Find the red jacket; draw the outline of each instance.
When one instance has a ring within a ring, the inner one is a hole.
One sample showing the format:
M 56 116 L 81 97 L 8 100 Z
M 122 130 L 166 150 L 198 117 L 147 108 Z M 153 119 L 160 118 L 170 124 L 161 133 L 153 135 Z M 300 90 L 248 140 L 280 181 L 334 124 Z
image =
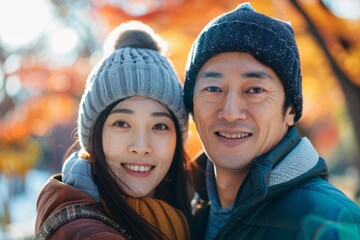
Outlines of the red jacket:
M 96 200 L 79 190 L 61 182 L 61 175 L 55 175 L 50 178 L 40 193 L 37 202 L 37 214 L 35 228 L 35 233 L 38 232 L 41 226 L 52 213 L 64 207 L 75 204 L 89 205 L 98 209 L 103 210 L 100 204 Z M 85 218 L 75 220 L 64 225 L 53 234 L 50 239 L 68 239 L 97 240 L 95 239 L 104 240 L 124 240 L 125 238 L 120 232 L 100 221 L 93 219 Z

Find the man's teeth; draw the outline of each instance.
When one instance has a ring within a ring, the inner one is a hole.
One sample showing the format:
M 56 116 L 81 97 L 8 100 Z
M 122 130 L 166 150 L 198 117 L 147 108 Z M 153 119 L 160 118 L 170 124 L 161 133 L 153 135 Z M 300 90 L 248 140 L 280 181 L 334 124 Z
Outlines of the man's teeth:
M 152 167 L 150 166 L 137 165 L 129 164 L 123 164 L 124 167 L 133 171 L 138 172 L 146 172 L 150 170 L 151 170 Z
M 251 134 L 247 133 L 231 133 L 219 132 L 219 135 L 223 137 L 233 139 L 240 138 L 244 138 L 249 136 Z

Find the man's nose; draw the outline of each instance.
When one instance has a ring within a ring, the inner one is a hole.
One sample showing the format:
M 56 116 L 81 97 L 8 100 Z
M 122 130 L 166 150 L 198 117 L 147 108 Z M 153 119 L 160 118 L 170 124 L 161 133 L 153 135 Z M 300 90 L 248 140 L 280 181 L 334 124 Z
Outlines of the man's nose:
M 225 120 L 231 122 L 238 120 L 245 120 L 247 117 L 247 112 L 245 108 L 244 98 L 243 100 L 240 95 L 235 92 L 229 92 L 225 97 L 221 104 L 220 110 L 218 114 L 219 119 Z

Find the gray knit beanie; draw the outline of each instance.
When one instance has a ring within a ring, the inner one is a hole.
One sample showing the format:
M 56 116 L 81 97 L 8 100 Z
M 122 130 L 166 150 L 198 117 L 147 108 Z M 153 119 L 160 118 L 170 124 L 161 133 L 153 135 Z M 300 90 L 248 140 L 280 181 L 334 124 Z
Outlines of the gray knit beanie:
M 285 90 L 285 94 L 294 108 L 296 114 L 295 121 L 300 120 L 302 113 L 302 80 L 299 55 L 292 28 L 290 24 L 267 16 L 256 12 L 248 2 L 240 5 L 234 10 L 219 16 L 209 23 L 202 31 L 195 41 L 189 54 L 186 66 L 186 75 L 184 85 L 184 98 L 185 104 L 190 111 L 193 112 L 193 95 L 195 83 L 198 73 L 202 66 L 211 58 L 218 54 L 226 52 L 242 52 L 249 53 L 259 61 L 273 69 L 274 71 L 282 81 Z
M 80 103 L 78 115 L 78 132 L 80 145 L 83 149 L 87 149 L 89 145 L 90 136 L 93 130 L 94 125 L 101 112 L 108 106 L 116 101 L 134 96 L 143 96 L 151 98 L 165 105 L 175 115 L 184 139 L 186 138 L 188 127 L 188 113 L 185 108 L 182 97 L 182 88 L 174 68 L 170 60 L 160 54 L 161 49 L 153 50 L 144 45 L 137 39 L 135 39 L 137 34 L 143 35 L 147 34 L 152 40 L 153 45 L 159 47 L 160 37 L 152 31 L 152 29 L 146 25 L 136 22 L 119 25 L 109 36 L 104 47 L 105 57 L 93 70 L 88 77 L 85 90 Z M 111 54 L 108 53 L 106 48 L 111 41 L 114 47 Z

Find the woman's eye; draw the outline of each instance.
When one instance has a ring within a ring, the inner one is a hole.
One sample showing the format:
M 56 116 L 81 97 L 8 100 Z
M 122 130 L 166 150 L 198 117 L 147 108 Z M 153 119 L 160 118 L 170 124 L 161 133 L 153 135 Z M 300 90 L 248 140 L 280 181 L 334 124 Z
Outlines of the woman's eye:
M 247 91 L 248 92 L 254 94 L 262 93 L 264 90 L 261 88 L 259 88 L 255 87 L 257 88 L 252 88 Z
M 168 129 L 167 125 L 163 124 L 158 124 L 154 125 L 153 129 L 160 130 L 164 130 Z
M 206 87 L 205 90 L 207 90 L 209 92 L 221 92 L 221 89 L 219 87 L 211 86 L 210 87 Z
M 129 126 L 130 125 L 123 121 L 118 121 L 114 123 L 115 126 L 123 128 L 128 128 Z

